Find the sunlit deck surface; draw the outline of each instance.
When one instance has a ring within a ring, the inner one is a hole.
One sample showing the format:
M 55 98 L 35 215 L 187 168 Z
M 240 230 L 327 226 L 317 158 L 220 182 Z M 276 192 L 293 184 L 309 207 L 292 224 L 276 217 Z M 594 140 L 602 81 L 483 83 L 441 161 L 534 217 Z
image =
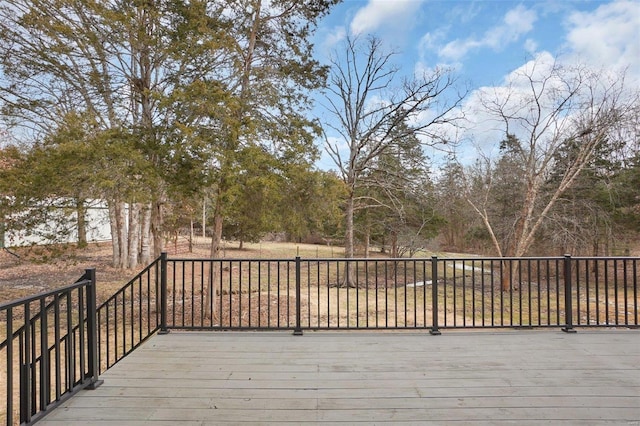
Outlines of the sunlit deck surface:
M 154 337 L 103 375 L 104 384 L 96 390 L 84 390 L 51 412 L 37 425 L 209 425 L 232 424 L 523 424 L 597 424 L 640 425 L 640 330 L 580 330 L 575 335 L 547 329 L 546 331 L 444 332 L 441 336 L 431 336 L 426 332 L 307 332 L 301 337 L 285 332 L 174 332 Z

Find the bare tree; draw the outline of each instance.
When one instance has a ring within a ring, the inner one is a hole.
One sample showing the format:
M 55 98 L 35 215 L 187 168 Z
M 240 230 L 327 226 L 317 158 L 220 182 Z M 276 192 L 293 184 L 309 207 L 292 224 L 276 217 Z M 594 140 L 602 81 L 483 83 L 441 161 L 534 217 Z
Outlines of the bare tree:
M 345 204 L 345 256 L 351 259 L 354 255 L 354 213 L 358 199 L 356 191 L 361 185 L 363 177 L 381 155 L 409 136 L 420 136 L 422 143 L 434 145 L 445 142 L 439 133 L 440 126 L 454 123 L 457 119 L 451 114 L 464 97 L 454 91 L 454 79 L 450 73 L 441 69 L 416 77 L 400 78 L 400 69 L 393 64 L 394 53 L 385 51 L 379 38 L 371 36 L 365 39 L 347 37 L 342 51 L 336 51 L 332 59 L 327 100 L 327 109 L 334 120 L 326 126 L 339 134 L 339 141 L 333 142 L 327 138 L 326 151 L 335 163 L 347 189 Z M 449 95 L 450 102 L 443 101 Z M 346 143 L 346 149 L 340 148 Z
M 518 164 L 518 178 L 522 185 L 520 200 L 514 200 L 511 228 L 511 237 L 500 241 L 496 234 L 497 215 L 491 215 L 490 202 L 495 195 L 496 180 L 494 160 L 488 157 L 483 158 L 486 173 L 480 186 L 473 188 L 469 179 L 467 187 L 467 201 L 483 221 L 498 255 L 519 257 L 525 255 L 534 242 L 535 237 L 558 200 L 574 183 L 579 175 L 592 159 L 600 145 L 606 143 L 610 132 L 623 121 L 637 101 L 637 95 L 625 91 L 624 78 L 618 75 L 611 77 L 604 73 L 599 74 L 582 67 L 569 68 L 537 58 L 512 74 L 506 88 L 482 92 L 480 99 L 483 111 L 499 123 L 505 135 L 500 150 Z M 575 145 L 570 158 L 558 163 L 558 153 L 570 143 Z M 502 285 L 504 290 L 508 290 L 512 284 L 507 276 Z M 553 186 L 549 181 L 553 174 Z

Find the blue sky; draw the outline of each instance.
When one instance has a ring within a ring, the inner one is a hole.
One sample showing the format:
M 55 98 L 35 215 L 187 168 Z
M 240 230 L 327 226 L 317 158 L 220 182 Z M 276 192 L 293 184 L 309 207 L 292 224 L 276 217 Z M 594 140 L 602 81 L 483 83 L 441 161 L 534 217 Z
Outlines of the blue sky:
M 320 23 L 315 40 L 317 56 L 322 62 L 347 34 L 374 34 L 382 39 L 389 48 L 400 53 L 395 57 L 404 72 L 418 72 L 440 66 L 451 67 L 471 90 L 469 99 L 473 99 L 473 91 L 481 87 L 499 87 L 512 72 L 523 66 L 533 58 L 544 56 L 559 58 L 564 63 L 580 62 L 596 69 L 614 69 L 627 68 L 627 77 L 632 87 L 640 88 L 640 1 L 581 1 L 559 0 L 519 1 L 502 0 L 484 1 L 450 0 L 346 0 L 340 4 Z M 319 167 L 331 167 L 324 156 Z

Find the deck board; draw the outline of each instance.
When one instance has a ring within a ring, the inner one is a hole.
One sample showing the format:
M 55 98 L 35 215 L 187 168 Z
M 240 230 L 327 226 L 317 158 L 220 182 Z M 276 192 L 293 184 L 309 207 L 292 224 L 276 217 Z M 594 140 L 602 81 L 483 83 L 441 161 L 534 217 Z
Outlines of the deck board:
M 427 333 L 308 332 L 302 337 L 285 332 L 242 333 L 236 332 L 176 332 L 154 337 L 103 375 L 104 384 L 96 390 L 82 391 L 46 416 L 38 425 L 122 425 L 319 424 L 605 424 L 640 425 L 640 332 L 632 330 L 581 330 L 574 335 L 544 329 L 540 331 L 463 332 L 445 331 L 442 336 L 431 336 Z

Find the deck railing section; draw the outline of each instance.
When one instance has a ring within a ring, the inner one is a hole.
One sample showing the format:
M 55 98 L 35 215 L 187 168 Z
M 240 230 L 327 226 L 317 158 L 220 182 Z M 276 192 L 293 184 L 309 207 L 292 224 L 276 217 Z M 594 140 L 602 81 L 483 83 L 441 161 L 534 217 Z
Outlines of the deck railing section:
M 0 360 L 6 367 L 6 404 L 4 412 L 0 411 L 0 422 L 8 425 L 34 423 L 53 408 L 81 389 L 94 387 L 99 384 L 98 376 L 123 358 L 159 330 L 164 311 L 160 309 L 166 275 L 162 267 L 166 267 L 166 255 L 163 254 L 102 304 L 96 307 L 96 291 L 95 270 L 89 268 L 80 280 L 73 284 L 48 292 L 0 305 L 0 323 L 5 325 L 0 332 Z
M 571 276 L 570 284 L 571 292 L 573 326 L 578 327 L 591 327 L 595 326 L 608 327 L 618 326 L 627 327 L 640 327 L 640 295 L 639 291 L 640 269 L 640 258 L 625 257 L 621 258 L 609 257 L 579 257 L 573 258 L 570 266 Z
M 166 254 L 165 254 L 154 261 L 97 308 L 96 315 L 98 352 L 97 354 L 99 373 L 104 372 L 139 346 L 159 329 L 161 322 L 162 311 L 160 302 L 162 281 L 162 273 L 161 268 L 166 260 Z
M 560 327 L 566 331 L 573 331 L 575 327 L 614 326 L 636 327 L 640 325 L 638 290 L 639 258 L 565 257 L 541 258 L 490 258 L 312 259 L 165 259 L 167 272 L 165 329 L 290 329 L 295 331 L 329 329 L 428 329 L 436 333 L 441 329 L 470 328 L 521 328 Z
M 98 379 L 96 317 L 96 291 L 95 270 L 89 268 L 76 283 L 51 291 L 0 305 L 0 321 L 5 325 L 0 338 L 0 358 L 6 367 L 6 382 L 2 385 L 6 394 L 5 416 L 7 425 L 35 422 L 56 406 L 81 389 L 96 386 Z

